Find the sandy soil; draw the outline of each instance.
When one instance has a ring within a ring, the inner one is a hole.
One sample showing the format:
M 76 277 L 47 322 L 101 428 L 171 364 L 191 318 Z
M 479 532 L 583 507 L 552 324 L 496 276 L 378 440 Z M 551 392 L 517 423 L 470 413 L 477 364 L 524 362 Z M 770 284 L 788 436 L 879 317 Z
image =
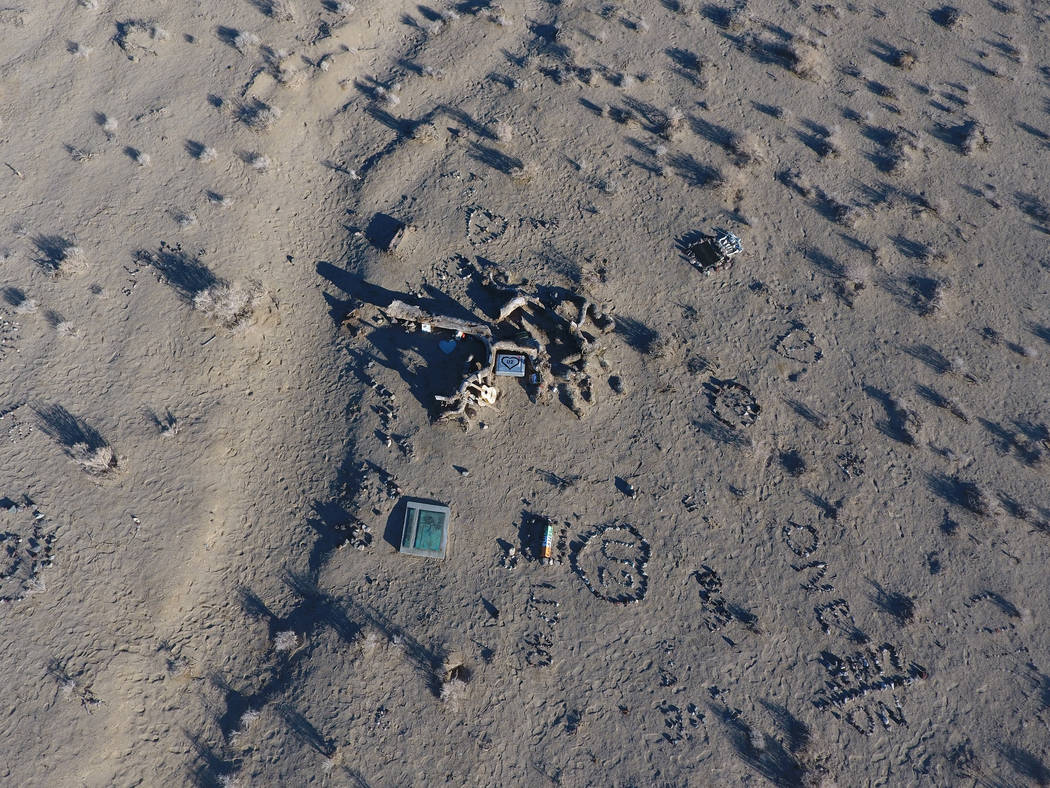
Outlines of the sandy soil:
M 282 785 L 1045 785 L 1050 783 L 1050 643 L 1045 575 L 1050 549 L 1048 382 L 1050 343 L 1050 5 L 1045 0 L 924 4 L 525 0 L 451 3 L 246 0 L 229 3 L 9 0 L 0 11 L 0 591 L 0 783 L 25 786 Z M 542 390 L 500 377 L 497 404 L 445 421 L 436 396 L 455 392 L 477 343 L 382 317 L 394 299 L 457 318 L 495 323 L 507 289 L 541 294 L 536 312 L 565 326 L 576 295 L 612 319 L 587 329 L 583 358 L 571 331 L 553 337 Z M 453 511 L 445 562 L 398 554 L 403 495 L 439 500 Z M 688 257 L 690 243 L 719 227 L 740 236 L 744 252 L 707 276 Z M 392 251 L 380 250 L 383 221 L 407 226 Z M 555 561 L 538 560 L 546 523 L 555 530 Z

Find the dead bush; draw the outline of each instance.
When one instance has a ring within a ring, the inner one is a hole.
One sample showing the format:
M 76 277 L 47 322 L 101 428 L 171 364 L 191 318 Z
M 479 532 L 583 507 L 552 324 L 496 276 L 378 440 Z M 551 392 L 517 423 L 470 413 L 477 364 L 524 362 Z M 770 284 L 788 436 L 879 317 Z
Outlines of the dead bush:
M 193 307 L 228 329 L 233 329 L 247 322 L 263 298 L 264 292 L 261 284 L 254 280 L 246 280 L 241 282 L 229 282 L 221 281 L 196 293 L 193 298 Z

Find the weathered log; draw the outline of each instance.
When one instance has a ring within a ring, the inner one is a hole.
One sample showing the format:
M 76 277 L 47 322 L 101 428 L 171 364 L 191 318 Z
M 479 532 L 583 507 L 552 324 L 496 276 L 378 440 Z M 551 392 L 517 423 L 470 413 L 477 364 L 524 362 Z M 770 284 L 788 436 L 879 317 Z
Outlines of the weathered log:
M 524 346 L 511 340 L 501 340 L 492 344 L 492 350 L 495 352 L 508 352 L 528 355 L 532 358 L 536 358 L 540 353 L 540 348 Z
M 522 294 L 518 294 L 512 298 L 501 308 L 497 322 L 501 322 L 505 320 L 512 314 L 519 309 L 531 306 L 542 307 L 541 303 L 536 298 Z
M 481 323 L 467 321 L 445 315 L 437 315 L 429 313 L 417 306 L 410 305 L 395 299 L 388 307 L 377 307 L 391 319 L 411 321 L 420 324 L 428 324 L 435 327 L 480 337 L 491 338 L 491 330 L 489 326 Z

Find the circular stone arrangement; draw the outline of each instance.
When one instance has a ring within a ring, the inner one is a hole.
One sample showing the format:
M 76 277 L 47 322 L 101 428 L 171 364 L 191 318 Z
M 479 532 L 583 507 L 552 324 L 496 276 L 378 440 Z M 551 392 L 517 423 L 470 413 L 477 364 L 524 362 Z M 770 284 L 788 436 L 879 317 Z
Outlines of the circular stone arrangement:
M 807 523 L 800 524 L 791 521 L 782 528 L 784 541 L 788 547 L 795 555 L 804 558 L 815 552 L 819 545 L 819 539 L 816 529 L 811 525 Z
M 32 506 L 14 504 L 8 498 L 0 503 L 0 603 L 11 603 L 22 599 L 34 591 L 43 590 L 43 583 L 40 574 L 41 570 L 51 565 L 54 532 L 48 528 L 44 516 Z
M 620 604 L 638 602 L 646 595 L 648 587 L 648 577 L 645 570 L 651 554 L 651 546 L 634 525 L 624 524 L 607 524 L 596 527 L 575 544 L 570 556 L 570 563 L 573 570 L 593 594 L 600 599 Z
M 823 356 L 823 351 L 817 345 L 814 334 L 801 324 L 796 323 L 792 326 L 791 330 L 780 338 L 776 344 L 776 351 L 786 358 L 806 364 L 813 364 L 820 361 Z
M 710 409 L 719 422 L 731 428 L 738 429 L 749 426 L 755 422 L 762 409 L 751 392 L 745 385 L 733 380 L 719 380 L 712 378 L 706 385 Z

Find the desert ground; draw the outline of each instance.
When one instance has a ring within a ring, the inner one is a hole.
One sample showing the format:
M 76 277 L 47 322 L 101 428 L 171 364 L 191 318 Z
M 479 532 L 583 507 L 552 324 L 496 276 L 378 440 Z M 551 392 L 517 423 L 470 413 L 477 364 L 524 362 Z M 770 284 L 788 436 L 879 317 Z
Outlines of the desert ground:
M 12 786 L 758 786 L 1033 786 L 1050 784 L 1050 426 L 1050 4 L 1044 0 L 861 1 L 506 0 L 502 2 L 3 0 L 0 26 L 0 784 Z M 446 560 L 399 553 L 406 497 L 440 502 L 451 509 Z M 527 346 L 528 377 L 484 377 L 496 339 Z M 742 251 L 709 267 L 696 250 L 721 232 L 738 236 Z

